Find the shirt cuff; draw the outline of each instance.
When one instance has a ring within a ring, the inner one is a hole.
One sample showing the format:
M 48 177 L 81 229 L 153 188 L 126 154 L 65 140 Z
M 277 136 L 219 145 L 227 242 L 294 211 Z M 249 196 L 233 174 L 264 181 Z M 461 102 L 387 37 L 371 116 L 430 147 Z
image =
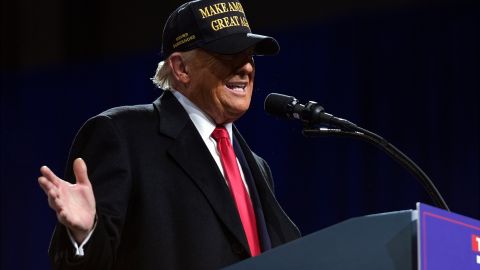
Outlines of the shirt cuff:
M 75 255 L 78 256 L 84 256 L 84 248 L 83 250 L 84 245 L 88 242 L 96 227 L 97 223 L 97 218 L 95 218 L 95 222 L 93 227 L 91 231 L 89 232 L 87 236 L 80 245 L 77 243 L 69 229 L 67 227 L 67 232 L 71 242 L 73 245 L 75 249 Z

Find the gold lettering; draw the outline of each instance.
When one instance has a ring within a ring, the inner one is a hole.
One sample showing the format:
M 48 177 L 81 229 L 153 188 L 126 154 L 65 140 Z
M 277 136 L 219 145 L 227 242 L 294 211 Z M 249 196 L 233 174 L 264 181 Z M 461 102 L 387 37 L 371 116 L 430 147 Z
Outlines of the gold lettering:
M 231 11 L 235 11 L 239 12 L 244 13 L 243 7 L 242 7 L 241 3 L 237 2 L 228 2 L 230 12 Z
M 202 16 L 202 19 L 204 19 L 211 16 L 211 15 L 208 10 L 208 7 L 203 8 L 205 9 L 199 9 L 200 12 Z
M 247 18 L 246 18 L 242 16 L 241 18 L 240 16 L 240 22 L 242 25 L 243 26 L 250 28 L 250 26 L 248 24 Z
M 228 12 L 240 12 L 244 14 L 246 13 L 243 10 L 242 4 L 238 2 L 228 2 L 226 3 L 219 3 L 215 4 L 202 8 L 198 9 L 202 18 L 203 19 L 216 15 Z
M 184 33 L 182 34 L 176 38 L 176 41 L 180 41 L 179 40 L 188 36 L 188 33 Z
M 238 11 L 239 11 L 245 14 L 243 7 L 241 4 L 242 3 L 237 2 L 238 6 Z
M 188 37 L 179 41 L 174 44 L 173 43 L 173 48 L 175 48 L 183 44 L 195 39 L 196 38 L 195 35 L 192 35 Z
M 225 18 L 220 18 L 222 19 L 217 19 L 212 21 L 211 24 L 213 30 L 216 31 L 220 30 L 226 27 L 224 24 L 223 19 Z
M 228 10 L 225 3 L 222 3 L 220 4 L 222 9 L 222 13 L 228 12 Z
M 211 6 L 209 6 L 209 8 L 211 16 L 213 16 L 217 14 L 217 13 L 213 7 Z
M 228 17 L 223 17 L 222 19 L 225 26 L 226 27 L 230 27 L 230 21 Z
M 236 11 L 232 2 L 228 2 L 229 11 Z
M 211 22 L 211 26 L 214 31 L 216 31 L 220 30 L 224 28 L 239 26 L 244 26 L 248 27 L 248 23 L 244 17 L 235 16 L 231 16 L 229 17 L 225 17 L 218 19 L 214 20 Z M 240 22 L 239 20 L 240 17 Z M 244 20 L 241 19 L 243 18 Z
M 230 17 L 232 25 L 233 26 L 239 26 L 240 24 L 238 20 L 238 16 L 234 16 Z
M 221 2 L 223 3 L 218 3 L 202 8 L 199 9 L 202 19 L 203 19 L 216 15 L 228 12 L 239 12 L 244 13 L 244 11 L 242 5 L 238 2 L 226 2 L 228 3 Z
M 221 10 L 221 6 L 220 5 L 222 4 L 218 3 L 216 4 L 214 4 L 215 9 L 217 14 L 220 14 L 224 12 L 225 11 Z

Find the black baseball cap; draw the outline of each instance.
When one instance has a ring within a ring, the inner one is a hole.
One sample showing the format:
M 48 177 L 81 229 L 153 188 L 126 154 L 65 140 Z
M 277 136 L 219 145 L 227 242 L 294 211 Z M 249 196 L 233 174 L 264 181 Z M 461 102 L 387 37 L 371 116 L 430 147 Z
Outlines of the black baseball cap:
M 172 53 L 178 51 L 187 51 L 197 48 L 201 48 L 211 52 L 222 54 L 235 54 L 254 46 L 254 55 L 273 55 L 278 53 L 280 48 L 278 43 L 274 38 L 267 36 L 252 33 L 245 14 L 242 4 L 237 0 L 233 1 L 219 0 L 194 0 L 186 3 L 178 7 L 175 11 L 171 13 L 164 27 L 162 45 L 162 55 L 164 59 Z

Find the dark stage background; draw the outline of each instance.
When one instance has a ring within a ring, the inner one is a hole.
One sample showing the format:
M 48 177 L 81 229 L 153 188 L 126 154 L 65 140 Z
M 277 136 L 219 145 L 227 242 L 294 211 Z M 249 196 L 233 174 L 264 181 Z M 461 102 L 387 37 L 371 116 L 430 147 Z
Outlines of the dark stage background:
M 275 178 L 278 199 L 305 235 L 355 216 L 414 208 L 416 202 L 432 203 L 425 191 L 413 176 L 377 148 L 362 141 L 345 138 L 326 137 L 311 139 L 301 136 L 301 123 L 272 118 L 263 112 L 263 101 L 269 92 L 278 92 L 295 96 L 303 102 L 310 100 L 318 101 L 330 113 L 347 119 L 382 136 L 414 160 L 436 184 L 452 211 L 480 220 L 480 122 L 480 8 L 478 3 L 462 1 L 332 1 L 311 2 L 243 1 L 253 31 L 275 36 L 281 44 L 281 53 L 275 57 L 256 57 L 257 73 L 254 97 L 250 111 L 237 124 L 252 148 L 269 162 Z M 86 119 L 113 106 L 152 102 L 160 93 L 150 81 L 160 57 L 161 30 L 167 15 L 180 2 L 170 1 L 13 1 L 2 2 L 1 71 L 1 269 L 49 269 L 47 250 L 56 218 L 37 182 L 40 165 L 48 165 L 61 175 L 71 142 L 77 130 Z

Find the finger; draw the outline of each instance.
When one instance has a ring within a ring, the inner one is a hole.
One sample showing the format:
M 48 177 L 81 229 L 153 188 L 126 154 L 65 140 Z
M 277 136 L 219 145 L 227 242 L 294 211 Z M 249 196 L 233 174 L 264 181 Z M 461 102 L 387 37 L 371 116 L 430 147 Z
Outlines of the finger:
M 65 215 L 64 211 L 57 211 L 57 218 L 59 222 L 68 227 L 68 225 L 69 225 L 67 221 L 66 214 Z
M 61 198 L 60 199 L 59 193 L 54 190 L 50 190 L 47 195 L 48 195 L 48 203 L 51 208 L 55 211 L 58 212 L 63 208 L 64 202 Z
M 47 192 L 49 193 L 47 194 L 49 198 L 55 199 L 59 197 L 59 194 L 57 190 L 55 189 L 51 189 Z
M 58 211 L 62 209 L 63 209 L 64 203 L 64 201 L 58 196 L 54 197 L 56 198 L 52 198 L 52 201 L 54 205 L 56 210 Z
M 52 209 L 57 212 L 61 209 L 61 207 L 58 203 L 56 198 L 53 198 L 49 196 L 48 199 L 48 203 L 51 209 Z
M 42 166 L 40 169 L 41 174 L 48 180 L 54 184 L 54 185 L 58 187 L 61 179 L 57 176 L 46 166 Z
M 38 181 L 40 186 L 47 196 L 48 196 L 48 194 L 49 190 L 54 189 L 56 189 L 56 186 L 45 177 L 43 176 L 42 176 L 38 178 Z
M 87 167 L 83 159 L 79 158 L 78 158 L 76 159 L 75 160 L 73 166 L 74 173 L 76 177 L 77 184 L 85 184 L 89 185 L 90 183 L 87 172 Z

